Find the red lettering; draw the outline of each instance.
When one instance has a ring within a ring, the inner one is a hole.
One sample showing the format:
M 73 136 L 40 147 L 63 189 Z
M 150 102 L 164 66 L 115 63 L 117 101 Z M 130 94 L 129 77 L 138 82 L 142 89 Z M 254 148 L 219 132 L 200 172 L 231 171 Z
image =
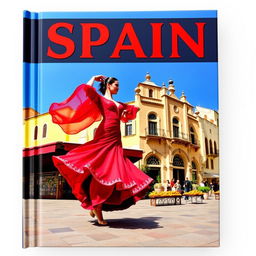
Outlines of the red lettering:
M 163 23 L 150 23 L 150 24 L 152 27 L 152 55 L 149 57 L 154 58 L 163 58 L 162 51 L 162 35 L 161 30 Z
M 79 57 L 84 58 L 93 58 L 91 51 L 92 46 L 96 46 L 103 45 L 109 38 L 109 31 L 107 27 L 105 25 L 97 23 L 81 23 L 82 29 L 82 55 Z M 91 30 L 93 29 L 98 29 L 100 34 L 98 40 L 94 41 L 92 41 L 91 36 Z
M 68 23 L 55 23 L 49 28 L 48 32 L 48 36 L 49 40 L 57 44 L 64 46 L 66 49 L 66 51 L 65 52 L 60 54 L 53 51 L 51 47 L 49 46 L 47 50 L 47 56 L 58 59 L 62 59 L 70 57 L 74 52 L 75 48 L 75 45 L 72 39 L 66 37 L 58 34 L 57 31 L 58 29 L 62 27 L 68 29 L 68 30 L 71 34 L 73 31 L 73 25 Z
M 120 51 L 123 50 L 133 50 L 137 58 L 147 58 L 142 48 L 139 40 L 133 27 L 131 23 L 125 23 L 118 40 L 115 48 L 110 58 L 120 58 Z M 124 45 L 124 42 L 127 35 L 130 41 L 130 45 Z
M 172 53 L 169 58 L 179 58 L 181 57 L 178 52 L 178 37 L 180 37 L 186 44 L 197 56 L 197 57 L 202 58 L 204 57 L 204 25 L 207 23 L 195 23 L 197 27 L 198 35 L 198 40 L 197 44 L 190 36 L 182 27 L 179 23 L 168 23 L 171 25 L 172 29 Z

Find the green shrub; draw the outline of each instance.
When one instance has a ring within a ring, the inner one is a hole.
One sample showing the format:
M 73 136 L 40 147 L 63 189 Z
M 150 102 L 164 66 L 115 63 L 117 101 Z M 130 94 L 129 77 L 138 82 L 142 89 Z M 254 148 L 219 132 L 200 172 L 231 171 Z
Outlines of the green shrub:
M 210 187 L 206 186 L 204 187 L 200 186 L 196 189 L 199 191 L 203 192 L 204 193 L 208 193 L 210 191 Z

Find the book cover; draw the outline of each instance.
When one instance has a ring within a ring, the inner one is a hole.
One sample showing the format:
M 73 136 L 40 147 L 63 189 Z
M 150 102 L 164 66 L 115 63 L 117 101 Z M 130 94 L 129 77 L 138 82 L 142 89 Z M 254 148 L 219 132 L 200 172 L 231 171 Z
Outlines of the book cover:
M 23 86 L 24 138 L 23 161 L 23 247 L 44 247 L 118 246 L 141 247 L 150 246 L 219 247 L 219 148 L 217 15 L 217 11 L 163 11 L 117 12 L 45 12 L 35 13 L 24 11 L 23 63 L 24 77 Z

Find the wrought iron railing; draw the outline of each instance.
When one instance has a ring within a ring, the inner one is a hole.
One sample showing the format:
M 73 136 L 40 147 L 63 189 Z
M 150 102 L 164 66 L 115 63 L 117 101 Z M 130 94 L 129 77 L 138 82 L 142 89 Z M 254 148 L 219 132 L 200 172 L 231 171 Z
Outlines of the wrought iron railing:
M 147 136 L 151 135 L 152 136 L 157 136 L 166 137 L 168 136 L 165 130 L 163 129 L 157 129 L 145 128 L 145 135 Z
M 191 139 L 190 134 L 179 132 L 174 131 L 174 132 L 171 133 L 169 130 L 153 128 L 147 128 L 149 127 L 145 128 L 145 136 L 150 136 L 163 137 L 173 139 L 179 139 L 190 142 L 191 144 L 196 146 L 200 146 L 199 141 L 198 141 L 194 138 L 193 140 Z
M 215 150 L 211 152 L 208 152 L 207 155 L 219 155 L 219 150 Z
M 189 135 L 185 133 L 179 132 L 173 132 L 172 136 L 170 137 L 175 138 L 177 138 L 185 140 L 189 140 Z

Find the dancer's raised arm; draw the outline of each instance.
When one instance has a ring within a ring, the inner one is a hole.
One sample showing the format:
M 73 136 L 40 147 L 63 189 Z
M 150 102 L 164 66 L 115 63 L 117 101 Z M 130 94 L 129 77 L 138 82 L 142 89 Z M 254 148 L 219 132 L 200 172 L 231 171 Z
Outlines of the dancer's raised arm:
M 93 86 L 94 81 L 96 81 L 100 82 L 104 81 L 106 77 L 102 75 L 98 75 L 96 76 L 92 76 L 90 80 L 85 84 L 92 86 Z

